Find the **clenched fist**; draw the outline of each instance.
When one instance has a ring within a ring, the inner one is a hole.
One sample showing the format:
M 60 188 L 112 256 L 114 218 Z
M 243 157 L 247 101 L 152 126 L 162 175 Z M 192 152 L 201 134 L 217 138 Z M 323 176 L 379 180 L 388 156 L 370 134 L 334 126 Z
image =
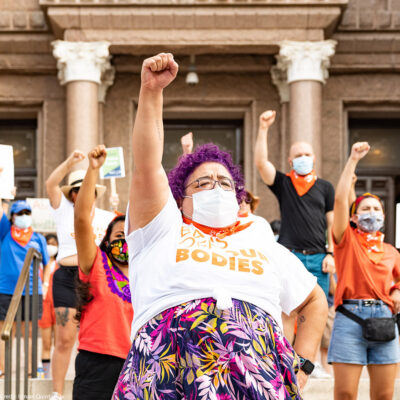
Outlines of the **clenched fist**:
M 262 113 L 259 118 L 259 123 L 260 129 L 264 130 L 268 130 L 270 126 L 274 123 L 276 114 L 276 111 L 269 110 Z
M 351 158 L 356 161 L 358 161 L 365 157 L 368 152 L 369 152 L 370 148 L 368 142 L 358 142 L 354 144 L 353 144 L 351 152 Z
M 95 169 L 99 169 L 104 163 L 106 159 L 107 154 L 106 149 L 104 145 L 97 145 L 88 155 L 89 163 L 91 168 Z
M 141 76 L 142 87 L 152 90 L 161 90 L 168 86 L 175 78 L 177 74 L 178 70 L 178 65 L 175 61 L 171 53 L 161 53 L 157 55 L 144 60 L 142 67 Z

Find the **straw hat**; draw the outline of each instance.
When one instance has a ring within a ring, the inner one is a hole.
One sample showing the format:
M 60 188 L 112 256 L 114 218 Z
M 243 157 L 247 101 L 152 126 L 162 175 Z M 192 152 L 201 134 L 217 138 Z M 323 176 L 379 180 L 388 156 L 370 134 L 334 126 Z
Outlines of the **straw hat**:
M 67 199 L 69 199 L 69 194 L 72 189 L 80 187 L 86 174 L 86 170 L 78 170 L 71 172 L 68 177 L 68 184 L 66 185 L 61 187 L 61 190 Z M 106 189 L 105 185 L 100 185 L 96 184 L 96 188 L 97 198 L 99 198 L 105 193 Z

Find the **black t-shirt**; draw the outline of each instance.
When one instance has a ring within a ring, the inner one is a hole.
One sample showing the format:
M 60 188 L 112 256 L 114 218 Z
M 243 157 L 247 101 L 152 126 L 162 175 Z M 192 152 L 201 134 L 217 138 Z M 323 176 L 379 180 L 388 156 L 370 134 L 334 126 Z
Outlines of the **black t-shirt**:
M 278 242 L 286 247 L 292 249 L 312 251 L 325 253 L 326 233 L 327 224 L 326 221 L 326 213 L 333 210 L 334 200 L 334 189 L 331 183 L 325 180 L 318 178 L 314 184 L 307 193 L 300 197 L 297 193 L 290 177 L 276 170 L 276 175 L 274 183 L 269 187 L 276 196 L 280 204 L 281 218 L 281 228 Z

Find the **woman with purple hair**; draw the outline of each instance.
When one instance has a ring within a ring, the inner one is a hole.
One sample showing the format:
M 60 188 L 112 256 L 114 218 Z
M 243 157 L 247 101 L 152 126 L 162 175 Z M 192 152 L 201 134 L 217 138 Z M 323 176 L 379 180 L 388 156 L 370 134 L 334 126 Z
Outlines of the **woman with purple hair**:
M 131 335 L 133 344 L 114 391 L 113 399 L 217 399 L 222 400 L 301 399 L 300 391 L 312 369 L 312 361 L 321 338 L 327 315 L 325 296 L 314 278 L 290 252 L 274 242 L 265 240 L 265 225 L 238 218 L 239 204 L 244 195 L 244 182 L 239 168 L 233 164 L 231 156 L 212 144 L 200 146 L 193 153 L 182 156 L 168 178 L 162 166 L 163 142 L 162 110 L 163 106 L 163 90 L 176 78 L 178 67 L 171 54 L 162 53 L 143 62 L 141 77 L 142 82 L 136 119 L 132 137 L 134 165 L 125 231 L 130 255 L 129 279 L 133 295 L 132 304 L 135 311 Z M 299 325 L 294 350 L 282 334 L 281 311 L 299 313 Z

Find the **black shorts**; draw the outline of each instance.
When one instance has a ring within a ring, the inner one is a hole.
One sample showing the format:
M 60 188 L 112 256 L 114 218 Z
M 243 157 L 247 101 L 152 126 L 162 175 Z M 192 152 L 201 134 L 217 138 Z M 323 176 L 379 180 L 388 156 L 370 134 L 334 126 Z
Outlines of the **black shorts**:
M 12 295 L 4 294 L 0 294 L 0 321 L 4 321 L 6 317 L 10 303 L 11 303 Z M 38 319 L 41 319 L 42 315 L 42 295 L 39 295 L 39 312 Z M 22 308 L 22 321 L 24 321 L 25 303 L 25 296 L 21 296 Z M 30 311 L 29 320 L 32 321 L 32 297 L 34 296 L 30 296 L 30 307 L 29 305 Z
M 112 396 L 114 389 L 125 361 L 125 359 L 113 356 L 91 352 L 80 349 L 75 361 L 75 377 L 73 385 L 73 400 L 110 400 Z
M 77 304 L 76 287 L 78 276 L 78 266 L 61 266 L 54 272 L 53 281 L 53 299 L 55 308 L 59 307 L 76 308 Z

